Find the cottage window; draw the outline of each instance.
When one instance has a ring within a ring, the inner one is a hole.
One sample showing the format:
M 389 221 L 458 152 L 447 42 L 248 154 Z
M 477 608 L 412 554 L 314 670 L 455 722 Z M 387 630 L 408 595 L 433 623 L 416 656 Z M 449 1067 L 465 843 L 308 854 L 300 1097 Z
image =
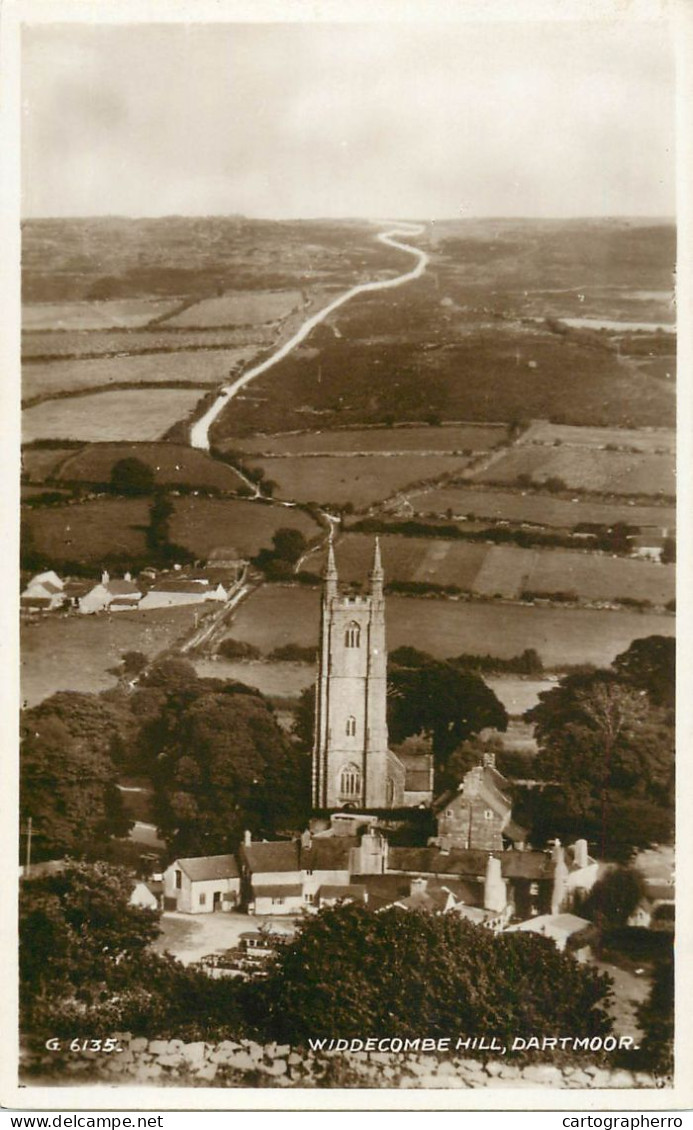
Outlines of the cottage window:
M 340 775 L 339 791 L 341 796 L 347 798 L 357 798 L 361 796 L 362 782 L 361 770 L 355 764 L 351 763 L 343 768 Z
M 313 893 L 305 892 L 303 897 L 305 902 L 312 903 L 314 902 L 315 895 Z
M 529 894 L 535 896 L 539 894 L 539 884 L 536 882 L 531 882 L 529 888 Z
M 272 900 L 273 905 L 283 905 L 285 901 L 284 897 L 274 897 Z
M 175 870 L 175 886 L 178 891 L 182 888 L 182 872 L 179 870 Z
M 360 638 L 361 630 L 359 624 L 353 620 L 347 627 L 345 633 L 345 647 L 350 648 L 356 648 L 360 647 Z
M 352 715 L 347 718 L 346 723 L 346 735 L 351 737 L 356 735 L 356 718 Z
M 199 898 L 199 905 L 201 906 L 205 906 L 206 904 L 206 893 L 200 893 Z

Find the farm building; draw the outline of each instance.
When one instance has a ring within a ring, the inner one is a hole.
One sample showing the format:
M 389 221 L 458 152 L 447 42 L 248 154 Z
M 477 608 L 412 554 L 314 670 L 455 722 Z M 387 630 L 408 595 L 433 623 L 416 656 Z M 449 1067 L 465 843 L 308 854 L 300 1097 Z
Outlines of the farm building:
M 240 889 L 240 880 L 238 866 L 234 855 L 228 854 L 205 857 L 181 858 L 171 863 L 164 873 L 164 905 L 166 909 L 189 913 L 210 913 L 216 911 L 229 911 L 237 906 Z
M 569 950 L 579 962 L 587 961 L 591 953 L 591 942 L 594 929 L 591 923 L 585 919 L 570 913 L 540 915 L 508 928 L 509 932 L 530 932 L 552 939 L 560 953 Z
M 228 593 L 222 584 L 212 585 L 208 578 L 182 578 L 168 579 L 155 582 L 140 602 L 139 608 L 143 610 L 204 603 L 208 601 L 225 602 L 228 598 Z
M 101 582 L 89 590 L 79 601 L 79 611 L 84 614 L 90 614 L 105 610 L 111 611 L 130 610 L 137 608 L 142 598 L 142 593 L 127 572 L 122 580 L 111 580 L 108 572 L 103 571 Z

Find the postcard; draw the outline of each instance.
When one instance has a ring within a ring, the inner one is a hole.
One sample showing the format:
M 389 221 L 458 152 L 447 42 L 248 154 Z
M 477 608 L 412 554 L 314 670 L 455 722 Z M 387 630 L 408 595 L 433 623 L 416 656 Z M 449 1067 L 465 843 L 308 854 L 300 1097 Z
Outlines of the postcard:
M 5 1047 L 2 1106 L 21 1111 L 330 1109 L 683 1111 L 690 1103 L 685 979 L 689 937 L 685 650 L 676 700 L 677 569 L 684 576 L 688 546 L 689 389 L 675 384 L 690 358 L 690 224 L 687 183 L 691 10 L 675 3 L 449 4 L 226 4 L 16 3 L 3 13 L 6 276 L 6 703 Z

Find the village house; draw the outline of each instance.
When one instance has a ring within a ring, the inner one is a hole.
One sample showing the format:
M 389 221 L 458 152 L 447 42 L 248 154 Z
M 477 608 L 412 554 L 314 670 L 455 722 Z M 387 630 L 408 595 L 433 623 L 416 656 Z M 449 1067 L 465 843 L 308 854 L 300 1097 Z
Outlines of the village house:
M 528 833 L 511 821 L 512 803 L 507 793 L 508 782 L 495 768 L 495 754 L 485 752 L 482 764 L 468 771 L 457 791 L 445 793 L 435 800 L 433 808 L 437 821 L 438 834 L 434 842 L 441 850 L 468 849 L 491 851 L 501 851 L 504 847 L 504 840 L 523 843 Z
M 60 607 L 65 603 L 64 583 L 56 573 L 51 570 L 39 574 L 31 579 L 20 596 L 20 609 L 24 611 L 50 611 Z
M 238 905 L 240 890 L 240 875 L 235 856 L 229 854 L 205 857 L 180 858 L 171 863 L 164 873 L 164 909 L 188 913 L 207 913 L 232 910 Z
M 106 610 L 111 611 L 133 610 L 137 608 L 142 598 L 142 594 L 137 585 L 133 583 L 130 573 L 125 573 L 122 580 L 112 580 L 108 572 L 104 570 L 100 583 L 96 585 L 79 600 L 79 611 L 83 614 L 91 614 Z
M 674 884 L 646 882 L 643 896 L 627 921 L 627 926 L 662 931 L 674 931 L 675 899 L 675 889 Z

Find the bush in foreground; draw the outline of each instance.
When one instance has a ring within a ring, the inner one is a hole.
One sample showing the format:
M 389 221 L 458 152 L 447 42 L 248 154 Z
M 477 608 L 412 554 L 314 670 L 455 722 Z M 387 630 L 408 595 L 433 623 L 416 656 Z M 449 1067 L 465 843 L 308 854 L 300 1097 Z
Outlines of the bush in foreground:
M 526 933 L 495 934 L 455 916 L 391 908 L 375 914 L 360 905 L 348 904 L 322 912 L 306 921 L 296 939 L 282 950 L 268 979 L 247 989 L 246 1006 L 262 1037 L 304 1045 L 309 1038 L 343 1038 L 396 1035 L 402 1037 L 495 1035 L 502 1043 L 511 1044 L 514 1036 L 527 1033 L 541 1037 L 563 1032 L 582 1037 L 608 1035 L 612 1023 L 605 1010 L 611 984 L 607 977 L 558 952 L 549 940 Z

